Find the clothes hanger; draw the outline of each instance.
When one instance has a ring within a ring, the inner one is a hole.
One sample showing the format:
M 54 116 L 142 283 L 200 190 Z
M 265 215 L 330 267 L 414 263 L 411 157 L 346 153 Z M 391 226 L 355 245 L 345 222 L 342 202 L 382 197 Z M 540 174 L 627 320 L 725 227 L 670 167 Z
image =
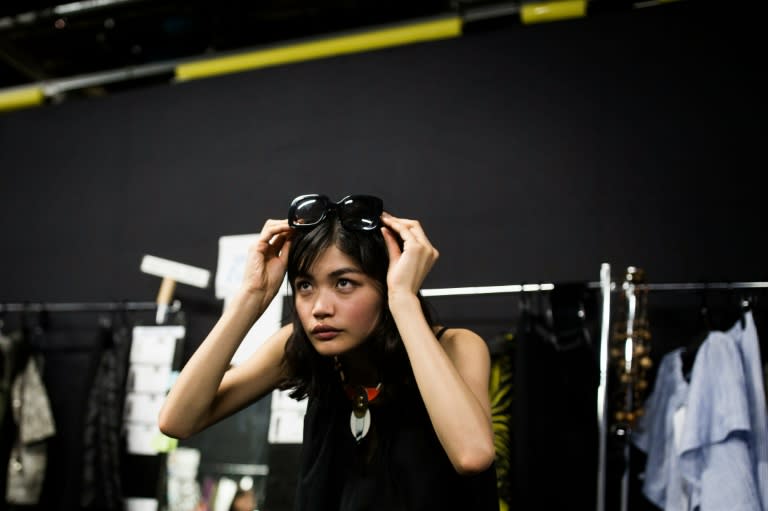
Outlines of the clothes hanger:
M 750 294 L 742 294 L 740 298 L 740 315 L 739 317 L 740 325 L 742 329 L 746 328 L 746 314 L 752 311 L 754 300 L 755 302 L 755 297 Z
M 528 293 L 522 290 L 519 294 L 519 312 L 518 321 L 515 330 L 515 337 L 526 334 L 530 331 L 531 311 L 530 297 Z
M 535 334 L 537 338 L 542 340 L 558 349 L 556 337 L 553 322 L 552 308 L 549 295 L 550 291 L 530 291 L 534 294 L 530 298 L 526 297 L 525 312 L 526 310 L 525 325 L 525 333 L 530 334 Z M 523 292 L 524 297 L 528 292 Z
M 586 313 L 584 299 L 584 295 L 586 291 L 586 285 L 580 283 L 576 284 L 557 284 L 550 293 L 549 298 L 551 323 L 555 338 L 555 346 L 560 351 L 572 350 L 584 345 L 591 345 L 591 339 L 586 323 Z
M 103 348 L 112 348 L 116 346 L 116 342 L 124 338 L 119 333 L 129 331 L 131 323 L 131 317 L 126 301 L 119 306 L 115 306 L 110 312 L 99 317 L 99 324 L 102 330 L 103 344 Z

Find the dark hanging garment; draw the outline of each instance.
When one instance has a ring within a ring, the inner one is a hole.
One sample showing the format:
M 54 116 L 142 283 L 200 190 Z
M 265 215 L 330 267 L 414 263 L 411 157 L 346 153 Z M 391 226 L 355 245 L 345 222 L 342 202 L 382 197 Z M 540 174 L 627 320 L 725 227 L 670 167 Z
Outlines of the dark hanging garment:
M 23 345 L 24 341 L 21 333 L 17 331 L 7 335 L 0 333 L 0 503 L 5 502 L 8 464 L 4 461 L 10 459 L 11 451 L 16 439 L 17 428 L 11 411 L 11 394 L 13 381 L 24 365 L 27 350 Z
M 15 373 L 16 350 L 14 340 L 0 333 L 0 460 L 8 460 L 15 437 L 13 420 L 10 414 L 11 392 L 11 387 Z M 0 497 L 4 497 L 6 493 L 6 489 L 7 467 L 4 463 L 0 463 Z
M 82 480 L 80 504 L 82 509 L 93 510 L 123 510 L 123 493 L 121 485 L 121 462 L 122 442 L 121 437 L 122 415 L 125 396 L 125 383 L 130 346 L 130 335 L 128 329 L 123 327 L 110 328 L 105 326 L 102 332 L 102 342 L 103 350 L 99 359 L 94 379 L 88 395 L 84 419 L 83 440 L 83 457 Z
M 515 356 L 513 440 L 515 450 L 513 491 L 516 502 L 537 502 L 537 509 L 595 509 L 595 496 L 594 485 L 597 469 L 598 436 L 596 414 L 596 393 L 599 382 L 598 360 L 589 339 L 569 330 L 553 325 L 552 314 L 531 305 L 521 315 L 515 337 L 516 352 Z M 539 488 L 549 488 L 553 491 L 540 492 Z
M 13 378 L 16 373 L 16 362 L 17 342 L 10 337 L 5 336 L 0 330 L 0 424 L 3 424 L 6 413 L 10 408 L 10 401 L 11 389 Z

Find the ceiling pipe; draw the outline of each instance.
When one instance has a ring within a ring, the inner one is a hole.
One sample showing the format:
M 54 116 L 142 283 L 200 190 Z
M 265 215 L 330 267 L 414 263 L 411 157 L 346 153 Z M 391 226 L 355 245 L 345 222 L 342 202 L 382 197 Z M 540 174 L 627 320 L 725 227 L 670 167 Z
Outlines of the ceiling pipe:
M 79 14 L 102 9 L 138 3 L 147 1 L 145 0 L 82 0 L 84 1 L 72 2 L 58 5 L 48 8 L 40 10 L 24 12 L 9 16 L 0 17 L 0 31 L 32 25 L 43 20 L 48 20 L 52 18 Z

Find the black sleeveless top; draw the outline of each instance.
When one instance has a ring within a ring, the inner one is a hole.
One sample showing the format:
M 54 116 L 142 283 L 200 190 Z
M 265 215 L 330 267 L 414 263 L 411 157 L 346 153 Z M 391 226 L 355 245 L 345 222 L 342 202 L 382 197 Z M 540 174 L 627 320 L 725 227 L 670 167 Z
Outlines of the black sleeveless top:
M 295 511 L 406 511 L 458 510 L 465 511 L 497 511 L 499 506 L 494 465 L 478 475 L 462 476 L 456 472 L 435 433 L 417 388 L 413 385 L 400 384 L 394 389 L 386 382 L 388 399 L 377 400 L 370 404 L 371 420 L 370 432 L 358 444 L 353 437 L 349 425 L 351 405 L 340 384 L 330 385 L 316 396 L 309 398 L 304 423 L 304 434 L 295 506 Z

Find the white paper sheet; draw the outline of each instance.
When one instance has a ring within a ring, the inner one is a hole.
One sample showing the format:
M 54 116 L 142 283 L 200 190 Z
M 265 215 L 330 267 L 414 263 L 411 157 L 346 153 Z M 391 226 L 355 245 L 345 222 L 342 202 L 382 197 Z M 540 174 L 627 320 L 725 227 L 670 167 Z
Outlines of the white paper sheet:
M 245 235 L 224 236 L 219 238 L 219 253 L 216 278 L 216 297 L 224 299 L 224 309 L 228 306 L 236 292 L 240 289 L 245 270 L 245 266 L 249 247 L 258 239 L 258 234 L 249 234 Z M 276 297 L 247 334 L 231 360 L 233 365 L 238 365 L 248 358 L 258 346 L 282 326 L 281 322 L 283 311 L 283 300 L 287 292 L 287 280 L 284 280 Z

